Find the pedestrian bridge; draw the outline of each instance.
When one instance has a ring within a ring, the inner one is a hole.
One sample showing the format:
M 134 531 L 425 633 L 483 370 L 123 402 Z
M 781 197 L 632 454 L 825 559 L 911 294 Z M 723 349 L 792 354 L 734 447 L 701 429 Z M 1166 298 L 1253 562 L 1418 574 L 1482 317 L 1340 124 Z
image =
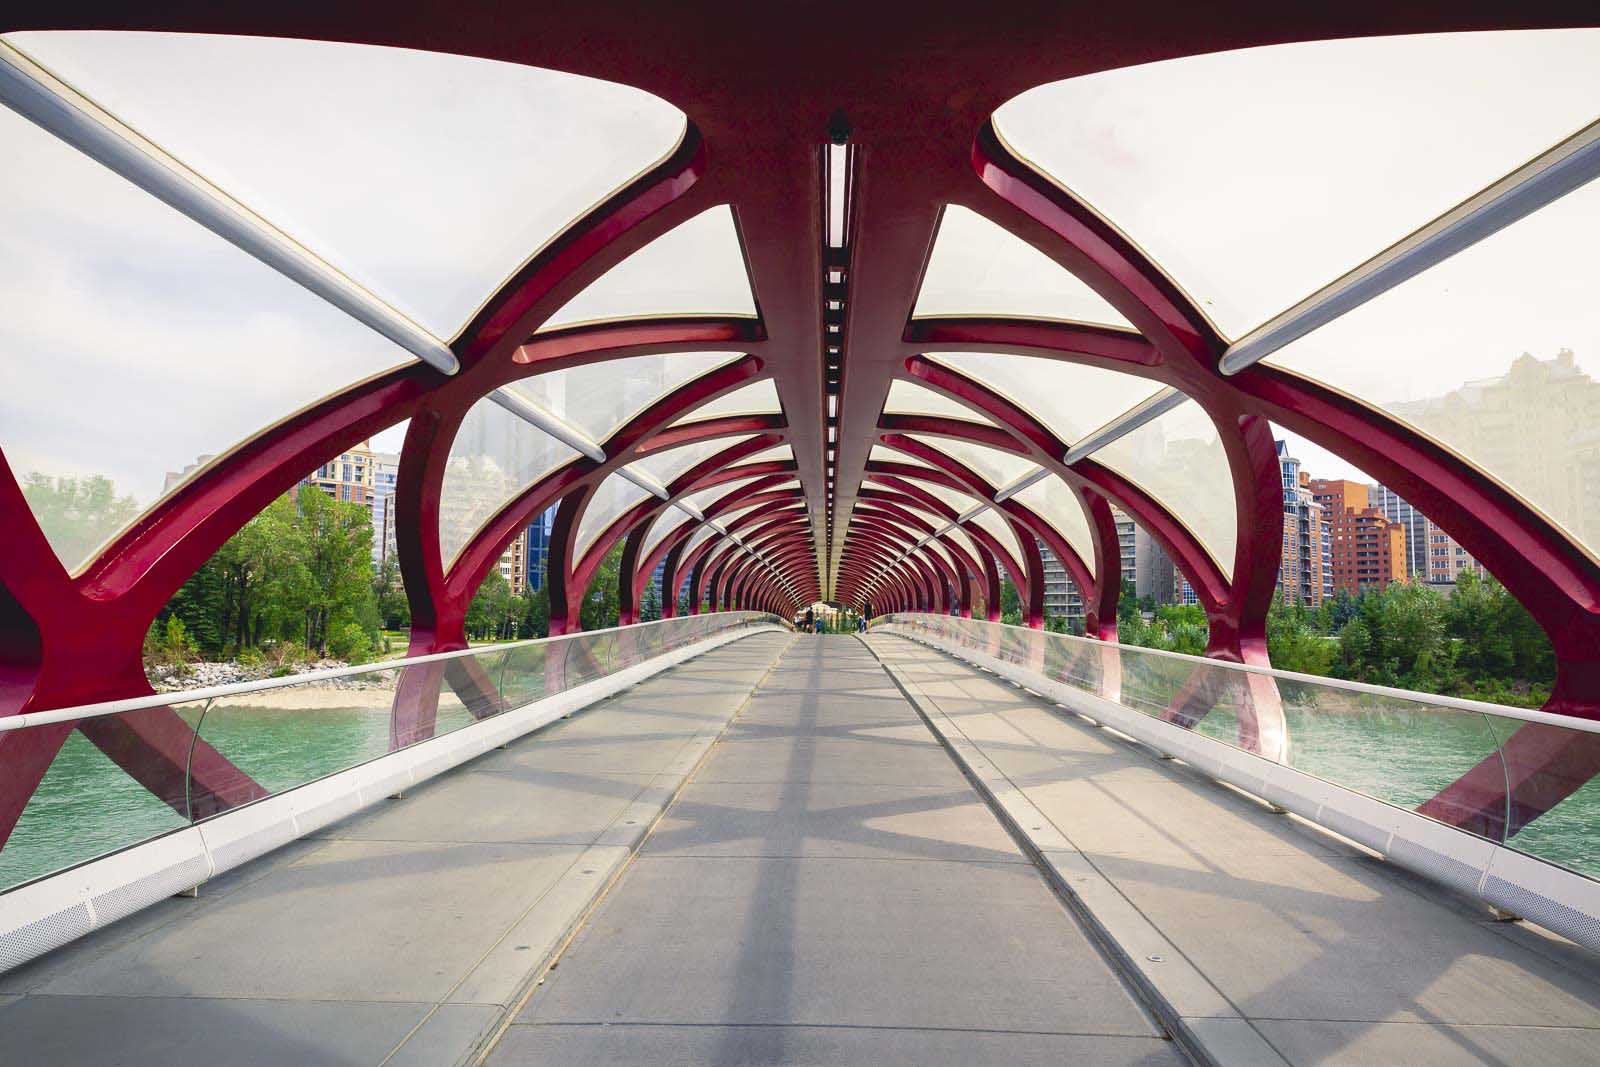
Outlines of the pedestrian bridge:
M 1056 1063 L 1588 1062 L 1600 1041 L 1600 958 L 1566 936 L 1503 916 L 1392 847 L 1390 858 L 1218 778 L 1218 765 L 1195 747 L 1175 758 L 1079 702 L 1055 700 L 975 662 L 1023 677 L 1002 641 L 1053 641 L 1064 656 L 1075 639 L 973 622 L 993 640 L 957 656 L 929 644 L 939 618 L 883 620 L 865 637 L 797 634 L 771 620 L 749 620 L 675 650 L 583 674 L 564 648 L 568 690 L 454 726 L 447 685 L 431 738 L 0 896 L 0 951 L 15 959 L 50 931 L 16 921 L 30 898 L 59 926 L 79 894 L 102 919 L 88 932 L 0 975 L 1 1060 L 18 1063 L 492 1063 Z M 186 833 L 220 871 L 190 895 L 154 894 L 149 881 L 180 867 Z M 1403 838 L 1409 811 L 1325 782 L 1324 807 L 1345 794 Z M 1289 767 L 1235 745 L 1215 745 L 1261 769 Z M 226 703 L 260 695 L 214 697 L 206 718 L 227 722 Z M 1570 909 L 1595 900 L 1544 882 Z M 118 893 L 152 903 L 119 920 Z M 1485 840 L 1430 822 L 1473 848 Z
M 722 0 L 498 5 L 492 17 L 422 2 L 239 5 L 9 0 L 0 13 L 0 1063 L 903 1062 L 1595 1062 L 1600 1059 L 1600 302 L 1600 34 L 1566 3 L 1393 5 L 1086 3 L 729 4 Z M 200 655 L 254 673 L 327 652 L 355 662 L 403 631 L 404 659 L 157 695 L 163 675 Z M 789 621 L 840 611 L 873 621 L 863 635 L 798 634 Z

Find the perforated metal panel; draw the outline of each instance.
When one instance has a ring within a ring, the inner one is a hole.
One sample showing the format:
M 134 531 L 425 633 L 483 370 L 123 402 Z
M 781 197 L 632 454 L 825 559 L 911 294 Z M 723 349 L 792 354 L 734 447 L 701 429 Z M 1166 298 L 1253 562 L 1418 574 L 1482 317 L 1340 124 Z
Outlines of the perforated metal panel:
M 90 912 L 85 903 L 78 903 L 58 911 L 10 928 L 0 926 L 0 974 L 68 943 L 89 932 L 92 927 Z

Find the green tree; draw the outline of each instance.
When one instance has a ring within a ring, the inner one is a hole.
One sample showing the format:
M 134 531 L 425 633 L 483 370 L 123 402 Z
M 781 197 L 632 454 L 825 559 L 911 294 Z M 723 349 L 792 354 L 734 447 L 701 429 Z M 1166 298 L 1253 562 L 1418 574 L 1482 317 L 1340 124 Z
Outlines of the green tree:
M 469 604 L 465 617 L 465 627 L 468 637 L 477 640 L 487 640 L 501 636 L 512 618 L 512 596 L 508 582 L 497 568 L 491 570 L 479 587 Z
M 1335 656 L 1335 646 L 1317 630 L 1314 621 L 1315 615 L 1300 605 L 1289 606 L 1275 600 L 1269 612 L 1266 626 L 1269 655 L 1272 665 L 1281 669 L 1309 674 L 1326 675 L 1332 668 Z
M 662 617 L 662 604 L 658 583 L 652 580 L 647 582 L 641 598 L 639 609 L 639 621 L 655 621 Z
M 384 629 L 402 629 L 410 626 L 410 608 L 397 559 L 388 556 L 375 574 L 373 586 L 380 623 Z
M 53 479 L 36 471 L 25 476 L 22 487 L 23 494 L 38 523 L 58 555 L 69 567 L 75 567 L 111 537 L 138 516 L 140 509 L 133 496 L 117 496 L 112 480 L 100 475 L 79 478 L 65 477 Z
M 623 546 L 620 541 L 605 555 L 584 595 L 580 612 L 580 625 L 583 630 L 606 629 L 617 625 L 620 611 L 620 602 L 618 594 L 620 563 Z
M 529 590 L 524 596 L 519 631 L 521 638 L 540 638 L 547 637 L 549 633 L 549 601 L 547 589 L 542 587 L 537 590 Z
M 313 486 L 302 486 L 298 498 L 299 528 L 304 541 L 302 562 L 306 579 L 299 589 L 303 602 L 306 647 L 321 656 L 326 654 L 329 635 L 332 629 L 354 621 L 376 633 L 378 620 L 375 601 L 372 596 L 371 533 L 370 515 L 359 505 L 337 501 Z

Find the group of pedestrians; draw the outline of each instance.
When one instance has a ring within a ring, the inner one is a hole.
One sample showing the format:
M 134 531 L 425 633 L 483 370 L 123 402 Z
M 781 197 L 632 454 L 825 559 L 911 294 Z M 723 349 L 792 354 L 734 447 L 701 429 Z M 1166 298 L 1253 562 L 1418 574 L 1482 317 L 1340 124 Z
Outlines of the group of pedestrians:
M 813 609 L 808 608 L 798 622 L 799 631 L 805 633 L 823 633 L 821 620 L 817 618 Z M 857 617 L 856 626 L 856 632 L 864 634 L 867 630 L 866 615 L 862 614 Z

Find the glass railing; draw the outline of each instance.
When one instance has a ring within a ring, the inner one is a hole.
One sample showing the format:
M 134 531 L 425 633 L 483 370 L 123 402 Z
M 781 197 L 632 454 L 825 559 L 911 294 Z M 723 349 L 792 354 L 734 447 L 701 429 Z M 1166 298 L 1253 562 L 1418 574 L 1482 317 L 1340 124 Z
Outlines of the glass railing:
M 1243 665 L 950 616 L 908 613 L 879 617 L 872 629 L 919 636 L 996 659 L 1340 786 L 1595 878 L 1600 872 L 1600 723 L 1523 709 Z
M 680 617 L 631 626 L 253 682 L 0 719 L 0 731 L 20 731 L 22 743 L 55 744 L 65 730 L 66 739 L 0 850 L 0 892 L 331 775 L 629 668 L 707 638 L 764 625 L 789 625 L 777 616 L 753 612 L 724 612 Z

